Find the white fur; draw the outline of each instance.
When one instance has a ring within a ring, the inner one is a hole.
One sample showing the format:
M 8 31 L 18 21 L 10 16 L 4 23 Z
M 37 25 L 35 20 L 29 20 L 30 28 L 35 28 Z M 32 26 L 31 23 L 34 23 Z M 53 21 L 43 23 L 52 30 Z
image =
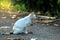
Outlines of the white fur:
M 12 33 L 16 34 L 24 32 L 25 29 L 24 28 L 29 26 L 31 24 L 32 20 L 36 19 L 36 15 L 34 14 L 29 14 L 29 15 L 23 18 L 16 21 L 13 27 L 14 32 Z

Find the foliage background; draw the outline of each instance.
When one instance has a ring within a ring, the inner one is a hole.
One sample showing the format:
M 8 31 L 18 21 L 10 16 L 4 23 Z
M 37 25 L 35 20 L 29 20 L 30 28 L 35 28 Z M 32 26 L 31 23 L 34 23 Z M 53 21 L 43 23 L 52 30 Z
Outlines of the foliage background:
M 40 15 L 44 15 L 53 16 L 60 17 L 60 0 L 0 0 L 0 9 L 3 10 L 12 10 L 21 11 L 28 12 L 32 11 L 36 12 L 40 12 L 39 16 Z

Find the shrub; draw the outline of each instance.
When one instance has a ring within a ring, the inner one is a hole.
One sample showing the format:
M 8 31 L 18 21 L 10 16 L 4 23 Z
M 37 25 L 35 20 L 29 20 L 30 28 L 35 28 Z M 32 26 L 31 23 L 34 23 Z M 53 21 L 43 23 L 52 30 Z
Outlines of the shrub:
M 14 5 L 12 9 L 15 10 L 16 10 L 19 11 L 17 10 L 23 11 L 27 11 L 26 6 L 25 8 L 25 4 L 21 4 L 23 3 L 19 4 L 16 4 L 15 7 Z
M 7 10 L 11 10 L 11 1 L 7 0 L 1 0 L 0 3 L 0 9 Z

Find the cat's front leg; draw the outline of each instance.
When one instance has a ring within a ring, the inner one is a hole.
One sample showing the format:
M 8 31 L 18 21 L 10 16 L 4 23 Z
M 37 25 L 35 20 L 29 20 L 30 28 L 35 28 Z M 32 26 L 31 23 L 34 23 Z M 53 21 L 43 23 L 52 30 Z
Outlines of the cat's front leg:
M 28 34 L 28 30 L 27 27 L 24 27 L 24 33 L 27 34 Z
M 28 27 L 26 27 L 25 30 L 25 34 L 33 34 L 33 32 L 28 30 Z

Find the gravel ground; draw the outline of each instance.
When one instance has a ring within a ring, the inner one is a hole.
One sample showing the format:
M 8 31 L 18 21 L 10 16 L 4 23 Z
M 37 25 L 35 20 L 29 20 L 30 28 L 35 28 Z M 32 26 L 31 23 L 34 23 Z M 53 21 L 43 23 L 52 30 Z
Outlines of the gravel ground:
M 19 39 L 24 40 L 22 39 L 29 40 L 35 39 L 38 40 L 60 40 L 60 27 L 56 27 L 48 25 L 43 25 L 39 23 L 36 24 L 35 24 L 32 26 L 28 27 L 28 31 L 29 30 L 33 32 L 33 34 L 28 34 L 20 35 L 22 34 L 18 35 L 15 35 L 11 34 L 13 35 L 7 34 L 5 33 L 9 33 L 11 31 L 12 27 L 12 25 L 11 27 L 9 23 L 9 26 L 1 26 L 0 29 L 0 33 L 3 33 L 1 34 L 0 35 L 0 40 L 16 40 L 14 39 L 18 40 L 17 39 L 21 40 Z M 3 34 L 5 35 L 2 35 Z
M 30 40 L 34 39 L 39 40 L 60 40 L 60 27 L 57 27 L 49 25 L 45 25 L 38 23 L 36 23 L 32 26 L 28 27 L 28 30 L 33 32 L 33 34 L 27 34 L 21 35 L 23 34 L 17 35 L 12 35 L 14 34 L 11 35 L 9 34 L 12 29 L 13 25 L 17 19 L 5 18 L 1 18 L 0 16 L 0 33 L 3 33 L 1 34 L 0 35 L 0 40 Z M 5 35 L 2 35 L 3 34 Z

